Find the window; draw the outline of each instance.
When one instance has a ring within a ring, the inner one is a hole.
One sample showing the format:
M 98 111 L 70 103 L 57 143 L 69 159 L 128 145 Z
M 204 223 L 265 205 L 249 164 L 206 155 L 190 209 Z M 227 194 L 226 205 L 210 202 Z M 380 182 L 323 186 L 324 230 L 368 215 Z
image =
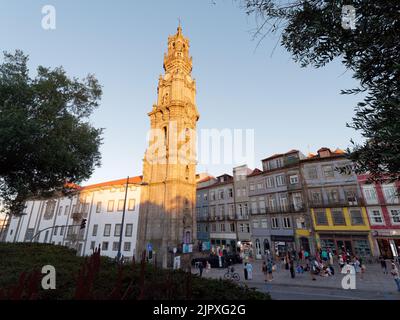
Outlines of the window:
M 94 250 L 95 248 L 95 241 L 92 241 L 90 245 L 90 250 Z
M 68 236 L 72 235 L 73 232 L 71 231 L 73 231 L 73 227 L 72 226 L 68 226 L 67 230 L 67 234 Z
M 128 206 L 128 211 L 134 211 L 135 209 L 136 202 L 135 199 L 129 199 Z
M 395 224 L 400 224 L 400 209 L 396 208 L 391 208 L 393 209 L 389 209 L 390 214 L 392 223 Z
M 221 205 L 219 206 L 220 216 L 221 218 L 224 217 L 225 213 L 225 205 Z
M 211 191 L 211 195 L 210 193 L 211 197 L 211 200 L 214 201 L 216 200 L 215 191 Z
M 361 210 L 350 210 L 351 222 L 352 225 L 364 225 L 363 219 L 362 215 Z
M 252 200 L 251 203 L 251 213 L 253 214 L 257 214 L 258 212 L 257 204 L 256 200 Z
M 114 251 L 118 251 L 119 247 L 119 242 L 113 242 L 113 245 L 112 250 Z
M 358 256 L 367 256 L 371 255 L 371 251 L 368 242 L 368 240 L 355 240 L 353 241 L 354 247 L 354 254 Z
M 297 230 L 298 229 L 306 229 L 306 223 L 304 217 L 300 217 L 296 219 Z
M 225 224 L 220 224 L 220 232 L 225 232 Z
M 289 217 L 284 217 L 283 220 L 283 227 L 286 228 L 286 229 L 291 228 L 291 221 Z
M 234 223 L 230 223 L 230 230 L 231 232 L 235 232 L 235 224 Z
M 247 192 L 246 188 L 242 188 L 242 196 L 246 196 L 247 194 Z
M 115 227 L 114 232 L 114 236 L 120 236 L 121 234 L 121 224 L 116 224 Z
M 380 209 L 378 208 L 369 208 L 368 211 L 371 224 L 375 225 L 384 224 L 382 213 Z
M 398 192 L 394 184 L 385 184 L 387 185 L 382 185 L 382 189 L 386 203 L 391 204 L 395 204 L 399 203 L 399 199 Z
M 268 227 L 267 220 L 268 219 L 261 219 L 261 228 L 267 228 Z
M 105 224 L 104 229 L 104 233 L 103 235 L 108 237 L 109 235 L 110 237 L 111 225 L 112 224 Z
M 120 199 L 119 201 L 118 199 L 118 204 L 117 211 L 123 211 L 124 207 L 124 199 Z
M 311 200 L 313 204 L 321 204 L 322 202 L 322 196 L 321 192 L 317 191 L 311 191 Z
M 288 199 L 286 194 L 280 194 L 280 198 L 279 199 L 280 203 L 280 207 L 282 211 L 286 212 L 288 209 Z
M 60 235 L 62 236 L 64 233 L 64 228 L 66 227 L 62 226 L 61 225 Z
M 248 233 L 250 233 L 250 224 L 246 223 L 248 224 L 245 224 L 247 234 Z
M 325 210 L 321 211 L 317 211 L 315 212 L 316 218 L 316 224 L 319 225 L 328 225 L 328 222 Z
M 332 216 L 333 224 L 336 225 L 346 225 L 345 220 L 342 209 L 332 209 L 331 214 L 332 212 Z
M 239 225 L 239 230 L 242 234 L 244 231 L 244 224 L 242 223 L 240 224 Z
M 68 204 L 65 208 L 64 215 L 68 215 L 69 210 L 70 206 Z
M 95 224 L 93 225 L 92 236 L 97 236 L 98 228 L 98 224 Z
M 58 226 L 55 226 L 53 235 L 57 235 L 58 231 Z
M 272 197 L 270 197 L 269 200 L 269 208 L 271 212 L 274 212 L 276 209 L 276 199 Z
M 258 201 L 260 202 L 258 202 L 260 213 L 266 213 L 266 208 L 265 199 L 262 197 L 260 197 Z
M 276 177 L 277 186 L 282 186 L 286 184 L 285 180 L 285 176 L 284 175 L 280 175 Z
M 96 209 L 96 213 L 100 213 L 101 211 L 102 202 L 100 200 L 98 203 L 97 201 Z
M 299 182 L 298 175 L 294 175 L 290 176 L 290 184 L 297 184 Z
M 130 251 L 131 249 L 131 242 L 124 242 L 124 251 Z
M 216 232 L 216 224 L 214 223 L 212 224 L 211 225 L 211 232 Z
M 260 220 L 253 220 L 253 228 L 259 228 L 259 223 L 260 225 L 259 221 Z
M 328 192 L 328 198 L 330 202 L 331 203 L 335 203 L 339 202 L 339 191 L 336 189 L 330 189 Z
M 47 243 L 48 238 L 49 234 L 49 230 L 47 230 L 45 234 L 44 243 Z
M 269 177 L 267 178 L 266 179 L 266 184 L 267 188 L 272 188 L 276 185 L 274 185 L 274 181 L 273 177 Z
M 233 189 L 231 188 L 229 188 L 228 191 L 229 198 L 233 198 Z
M 221 199 L 219 200 L 224 199 L 224 190 L 219 190 L 219 199 Z
M 254 183 L 251 183 L 249 187 L 250 191 L 254 191 L 255 190 L 255 186 Z
M 317 168 L 315 167 L 310 167 L 312 168 L 308 168 L 306 172 L 308 179 L 317 179 L 318 177 Z
M 257 183 L 257 189 L 260 190 L 264 188 L 264 184 L 262 183 Z
M 58 216 L 61 216 L 63 207 L 64 206 L 60 206 L 58 210 Z
M 322 166 L 322 168 L 323 174 L 325 178 L 333 178 L 334 176 L 334 170 L 333 166 L 329 165 L 330 166 Z
M 279 228 L 279 221 L 277 217 L 272 217 L 271 220 L 271 224 L 273 229 L 275 229 Z
M 363 186 L 363 191 L 367 204 L 377 204 L 378 202 L 376 191 L 374 187 L 372 186 Z
M 32 240 L 32 239 L 34 235 L 34 228 L 28 228 L 26 232 L 25 239 L 25 241 L 29 241 Z M 14 230 L 11 230 L 10 235 L 12 235 L 12 231 Z
M 127 237 L 131 237 L 133 232 L 133 224 L 127 224 L 126 227 L 125 232 L 125 236 Z
M 109 243 L 107 242 L 103 242 L 102 245 L 102 251 L 107 251 L 108 249 L 108 247 Z
M 276 166 L 276 168 L 279 168 L 283 166 L 283 163 L 281 158 L 279 158 L 275 160 Z
M 109 200 L 108 202 L 107 211 L 109 212 L 113 212 L 114 210 L 114 200 Z

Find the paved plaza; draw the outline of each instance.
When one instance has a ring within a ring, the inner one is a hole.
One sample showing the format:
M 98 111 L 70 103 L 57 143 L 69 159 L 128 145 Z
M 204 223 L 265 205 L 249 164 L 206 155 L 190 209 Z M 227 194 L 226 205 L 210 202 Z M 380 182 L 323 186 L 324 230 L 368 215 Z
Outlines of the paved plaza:
M 362 300 L 366 299 L 377 300 L 400 300 L 400 292 L 398 292 L 395 282 L 390 274 L 383 274 L 382 270 L 379 264 L 367 264 L 365 273 L 362 280 L 360 274 L 356 274 L 356 289 L 352 290 L 346 290 L 342 288 L 341 283 L 344 275 L 339 273 L 337 264 L 335 264 L 335 275 L 328 277 L 316 276 L 316 280 L 313 281 L 309 272 L 302 274 L 297 273 L 294 279 L 291 278 L 289 270 L 285 270 L 284 265 L 276 264 L 277 269 L 273 274 L 273 281 L 269 282 L 264 282 L 264 275 L 262 272 L 262 261 L 253 261 L 253 280 L 244 280 L 243 265 L 239 264 L 234 265 L 235 270 L 240 276 L 240 283 L 270 294 L 273 299 L 302 300 Z M 203 277 L 218 278 L 223 278 L 227 270 L 223 268 L 219 269 L 214 268 L 209 271 L 203 270 Z M 192 273 L 198 273 L 198 270 L 193 268 Z M 390 263 L 388 262 L 388 272 L 390 269 Z

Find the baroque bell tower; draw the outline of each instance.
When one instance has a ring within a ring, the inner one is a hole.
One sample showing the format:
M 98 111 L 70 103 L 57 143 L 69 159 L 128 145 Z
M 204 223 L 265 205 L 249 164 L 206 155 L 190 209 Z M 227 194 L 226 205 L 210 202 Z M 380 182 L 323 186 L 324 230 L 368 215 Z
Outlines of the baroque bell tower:
M 175 247 L 179 253 L 184 244 L 194 244 L 196 240 L 196 223 L 195 210 L 196 188 L 196 126 L 199 116 L 195 101 L 196 91 L 196 84 L 191 75 L 192 67 L 192 58 L 189 53 L 189 39 L 183 36 L 180 24 L 176 34 L 168 37 L 168 50 L 164 57 L 164 68 L 165 74 L 159 77 L 157 92 L 158 96 L 157 102 L 148 114 L 151 126 L 148 145 L 143 162 L 143 185 L 141 193 L 141 203 L 139 217 L 137 251 L 138 258 L 144 250 L 155 252 L 154 258 L 164 267 L 172 266 Z

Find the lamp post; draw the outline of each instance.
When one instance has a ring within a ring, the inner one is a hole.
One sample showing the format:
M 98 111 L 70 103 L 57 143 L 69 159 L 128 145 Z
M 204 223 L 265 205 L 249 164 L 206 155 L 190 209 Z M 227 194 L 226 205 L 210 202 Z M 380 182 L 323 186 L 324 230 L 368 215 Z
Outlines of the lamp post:
M 124 204 L 122 218 L 120 232 L 119 242 L 118 246 L 117 261 L 120 262 L 121 258 L 121 251 L 122 241 L 124 226 L 125 217 L 126 205 L 127 196 L 129 181 L 129 176 L 128 176 L 126 181 L 125 192 Z

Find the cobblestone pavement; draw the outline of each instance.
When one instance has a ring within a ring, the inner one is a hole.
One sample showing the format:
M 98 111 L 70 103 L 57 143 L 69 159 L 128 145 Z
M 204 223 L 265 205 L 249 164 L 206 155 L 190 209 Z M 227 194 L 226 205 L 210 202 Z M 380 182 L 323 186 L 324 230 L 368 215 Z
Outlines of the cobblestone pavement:
M 343 277 L 339 272 L 337 264 L 334 266 L 336 275 L 328 277 L 317 276 L 315 281 L 312 280 L 310 273 L 298 274 L 292 280 L 289 270 L 286 270 L 283 265 L 277 265 L 277 269 L 273 274 L 274 278 L 272 282 L 265 282 L 264 276 L 262 272 L 262 261 L 253 261 L 253 280 L 244 280 L 243 265 L 238 264 L 234 266 L 235 270 L 240 276 L 240 283 L 245 283 L 248 287 L 256 288 L 261 291 L 270 293 L 273 299 L 302 300 L 325 300 L 342 299 L 361 300 L 367 299 L 376 300 L 400 300 L 400 292 L 398 292 L 395 282 L 390 274 L 384 274 L 379 264 L 367 264 L 365 273 L 362 279 L 359 273 L 356 277 L 356 289 L 352 290 L 346 290 L 342 288 L 341 284 Z M 226 269 L 223 268 L 219 269 L 211 269 L 209 272 L 203 271 L 203 277 L 218 278 L 224 278 Z M 192 273 L 198 273 L 198 270 L 193 268 Z M 390 265 L 388 262 L 388 271 Z

